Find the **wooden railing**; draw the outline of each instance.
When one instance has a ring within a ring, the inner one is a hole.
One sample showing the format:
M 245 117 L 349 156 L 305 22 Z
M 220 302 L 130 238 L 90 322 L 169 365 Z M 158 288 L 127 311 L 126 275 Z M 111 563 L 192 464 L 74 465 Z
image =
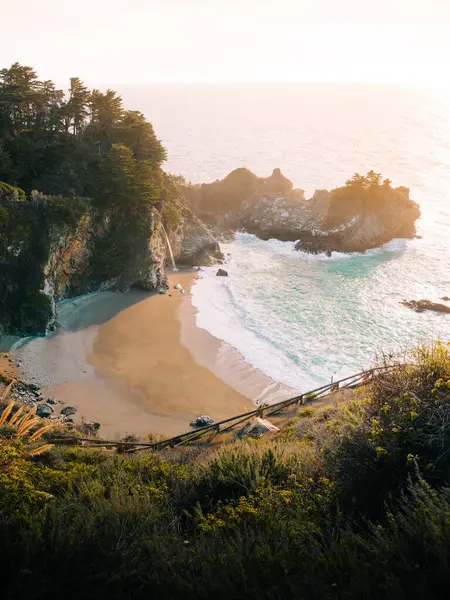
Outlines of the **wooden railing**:
M 121 447 L 124 451 L 128 448 L 133 450 L 143 448 L 150 448 L 158 451 L 168 447 L 176 447 L 199 440 L 210 433 L 209 441 L 216 436 L 230 431 L 253 417 L 266 417 L 278 413 L 287 408 L 294 405 L 300 405 L 325 397 L 330 394 L 343 389 L 355 388 L 370 382 L 375 374 L 399 367 L 396 365 L 370 369 L 317 388 L 297 396 L 269 405 L 263 405 L 251 411 L 237 415 L 198 429 L 192 430 L 164 440 L 152 442 L 135 442 L 115 441 L 74 436 L 61 438 L 49 439 L 47 443 L 56 444 L 97 446 L 106 447 Z

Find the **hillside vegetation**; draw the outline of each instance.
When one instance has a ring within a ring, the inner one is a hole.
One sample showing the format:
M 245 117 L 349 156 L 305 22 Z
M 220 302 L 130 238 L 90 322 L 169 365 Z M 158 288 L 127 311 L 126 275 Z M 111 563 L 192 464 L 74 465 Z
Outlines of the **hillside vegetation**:
M 11 412 L 0 430 L 0 550 L 2 557 L 2 587 L 5 597 L 35 599 L 59 597 L 126 599 L 155 598 L 194 599 L 229 598 L 305 599 L 368 598 L 417 599 L 447 597 L 450 580 L 450 345 L 437 343 L 413 350 L 403 366 L 378 376 L 371 385 L 355 391 L 353 400 L 325 410 L 303 409 L 276 439 L 230 443 L 217 450 L 191 447 L 137 455 L 113 455 L 106 451 L 56 447 L 46 451 L 35 450 L 49 432 L 36 441 L 19 434 Z
M 121 98 L 113 91 L 88 90 L 79 78 L 71 78 L 67 93 L 57 89 L 52 81 L 40 81 L 33 68 L 16 63 L 0 71 L 0 332 L 43 334 L 52 319 L 51 303 L 61 298 L 95 290 L 102 286 L 106 289 L 122 279 L 131 284 L 147 279 L 152 266 L 162 263 L 161 256 L 155 257 L 148 250 L 156 221 L 162 219 L 168 232 L 177 230 L 181 219 L 182 206 L 179 181 L 161 169 L 167 153 L 141 112 L 124 109 Z M 154 289 L 162 282 L 163 274 L 152 275 Z M 147 289 L 153 289 L 147 280 Z

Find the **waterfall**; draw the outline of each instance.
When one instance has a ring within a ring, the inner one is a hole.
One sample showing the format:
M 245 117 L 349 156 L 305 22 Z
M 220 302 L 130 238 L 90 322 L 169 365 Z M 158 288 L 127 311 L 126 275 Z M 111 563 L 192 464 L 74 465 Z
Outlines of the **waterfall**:
M 168 249 L 169 252 L 173 271 L 177 271 L 177 270 L 171 246 L 167 233 L 163 224 L 161 220 L 161 226 L 163 233 L 164 233 Z

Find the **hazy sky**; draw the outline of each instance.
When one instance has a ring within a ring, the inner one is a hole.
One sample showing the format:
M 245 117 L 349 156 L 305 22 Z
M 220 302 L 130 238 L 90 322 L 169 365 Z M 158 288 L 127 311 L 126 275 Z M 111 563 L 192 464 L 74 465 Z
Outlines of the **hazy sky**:
M 88 83 L 135 83 L 161 81 L 403 81 L 450 84 L 450 0 L 279 0 L 12 0 L 0 0 L 1 27 L 0 42 L 1 67 L 16 61 L 34 66 L 41 77 L 54 79 L 60 84 L 76 74 Z

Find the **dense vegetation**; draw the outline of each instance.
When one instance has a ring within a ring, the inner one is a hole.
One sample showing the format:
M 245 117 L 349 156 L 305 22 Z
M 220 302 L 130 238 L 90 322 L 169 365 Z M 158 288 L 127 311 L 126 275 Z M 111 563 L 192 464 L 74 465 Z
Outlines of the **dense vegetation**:
M 166 157 L 165 150 L 141 112 L 124 110 L 121 98 L 113 91 L 88 90 L 79 78 L 71 78 L 68 93 L 57 89 L 52 81 L 40 81 L 32 68 L 16 63 L 0 72 L 0 331 L 43 333 L 49 320 L 50 299 L 44 292 L 44 270 L 52 242 L 60 234 L 74 234 L 76 224 L 89 221 L 90 230 L 78 244 L 88 243 L 89 264 L 74 284 L 72 293 L 80 293 L 94 289 L 103 282 L 119 277 L 136 258 L 145 254 L 153 228 L 152 209 L 159 210 L 167 230 L 176 230 L 180 222 L 182 209 L 178 180 L 164 172 L 161 166 Z
M 52 81 L 40 81 L 32 68 L 15 63 L 11 67 L 0 70 L 0 180 L 23 190 L 28 194 L 35 189 L 46 195 L 55 195 L 67 198 L 87 197 L 100 207 L 113 207 L 121 211 L 138 211 L 141 206 L 156 205 L 160 208 L 166 203 L 176 203 L 177 180 L 165 174 L 161 167 L 166 157 L 166 151 L 156 136 L 152 126 L 139 111 L 125 110 L 120 96 L 110 89 L 103 93 L 98 90 L 88 90 L 79 78 L 73 77 L 67 92 L 56 89 Z
M 35 189 L 47 194 L 69 197 L 81 196 L 94 198 L 112 204 L 120 204 L 121 200 L 111 196 L 105 197 L 103 189 L 106 183 L 121 195 L 131 191 L 132 180 L 146 186 L 149 200 L 154 194 L 160 167 L 165 158 L 165 150 L 155 135 L 152 126 L 139 111 L 124 111 L 121 98 L 111 89 L 103 93 L 97 90 L 89 91 L 78 78 L 71 78 L 68 94 L 56 89 L 52 81 L 39 81 L 33 69 L 16 63 L 9 68 L 0 70 L 0 180 L 23 189 L 27 193 Z M 132 199 L 132 192 L 127 195 L 128 202 Z
M 352 400 L 327 410 L 303 409 L 277 439 L 230 443 L 217 451 L 196 448 L 167 450 L 164 454 L 112 455 L 105 451 L 54 448 L 46 453 L 34 449 L 37 442 L 18 435 L 16 426 L 4 425 L 0 437 L 0 550 L 2 557 L 2 588 L 7 598 L 41 599 L 54 597 L 128 599 L 151 598 L 254 598 L 283 599 L 390 598 L 398 600 L 447 597 L 450 580 L 450 346 L 438 343 L 414 351 L 403 367 L 380 375 L 371 386 L 359 389 Z
M 376 213 L 382 216 L 387 208 L 396 207 L 399 211 L 403 202 L 410 203 L 409 198 L 405 192 L 404 201 L 400 191 L 393 188 L 389 179 L 383 179 L 382 175 L 371 170 L 364 176 L 356 173 L 342 186 L 331 191 L 328 201 L 327 211 L 324 217 L 324 227 L 331 228 L 338 226 L 358 214 Z M 406 192 L 408 188 L 399 188 L 402 189 Z

